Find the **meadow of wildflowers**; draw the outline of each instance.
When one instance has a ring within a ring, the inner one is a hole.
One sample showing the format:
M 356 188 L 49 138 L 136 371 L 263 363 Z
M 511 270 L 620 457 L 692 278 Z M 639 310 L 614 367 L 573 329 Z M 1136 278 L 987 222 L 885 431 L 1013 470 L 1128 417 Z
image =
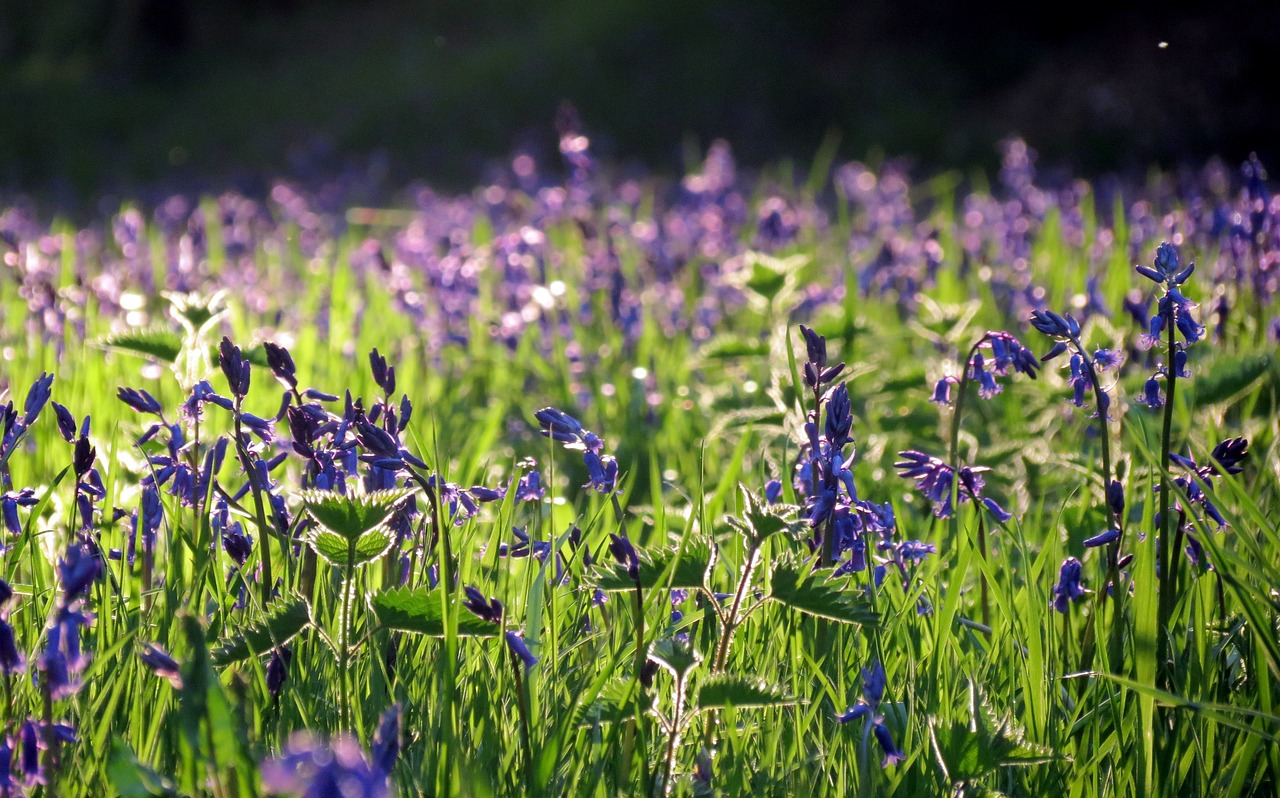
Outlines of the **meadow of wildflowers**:
M 0 666 L 5 680 L 0 795 L 1047 795 L 1093 796 L 1274 795 L 1280 787 L 1280 364 L 1280 206 L 1258 161 L 1154 178 L 1145 185 L 1039 184 L 1027 145 L 1011 140 L 996 184 L 946 174 L 920 183 L 892 164 L 816 162 L 806 180 L 786 168 L 744 179 L 721 141 L 679 184 L 606 179 L 572 123 L 561 130 L 567 178 L 549 179 L 527 155 L 469 197 L 417 192 L 413 208 L 345 207 L 341 185 L 315 194 L 281 182 L 265 200 L 234 194 L 131 206 L 80 228 L 16 204 L 0 213 Z

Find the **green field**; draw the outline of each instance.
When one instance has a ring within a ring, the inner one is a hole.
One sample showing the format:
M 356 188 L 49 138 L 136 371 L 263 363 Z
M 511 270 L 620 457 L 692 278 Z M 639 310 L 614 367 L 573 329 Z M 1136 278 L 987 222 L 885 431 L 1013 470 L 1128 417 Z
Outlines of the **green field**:
M 1276 293 L 1280 285 L 1280 208 L 1264 182 L 1209 166 L 1189 184 L 1155 175 L 1144 187 L 1038 186 L 1026 149 L 1011 141 L 999 179 L 947 174 L 917 181 L 892 165 L 832 164 L 830 156 L 740 180 L 724 145 L 679 184 L 604 181 L 582 137 L 561 139 L 571 170 L 563 184 L 535 184 L 527 163 L 467 196 L 418 195 L 413 208 L 355 208 L 279 184 L 265 201 L 232 194 L 123 209 L 81 229 L 19 206 L 0 213 L 0 397 L 5 518 L 0 666 L 5 678 L 0 794 L 399 795 L 1274 795 L 1280 783 L 1280 481 Z M 1066 558 L 1079 559 L 1083 585 L 1059 581 Z

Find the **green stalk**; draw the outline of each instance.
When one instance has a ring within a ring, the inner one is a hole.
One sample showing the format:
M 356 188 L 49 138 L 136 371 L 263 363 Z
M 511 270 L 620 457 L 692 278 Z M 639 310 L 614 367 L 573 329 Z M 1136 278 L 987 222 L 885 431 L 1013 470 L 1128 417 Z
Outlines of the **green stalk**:
M 952 542 L 958 537 L 959 523 L 959 478 L 960 466 L 958 456 L 960 423 L 969 381 L 970 362 L 988 336 L 984 334 L 969 350 L 961 365 L 961 375 L 957 387 L 957 397 L 951 423 L 949 449 L 949 464 L 953 469 L 951 489 L 951 512 L 949 522 L 949 532 Z M 984 624 L 989 630 L 989 590 L 985 570 L 980 568 L 981 612 Z M 986 561 L 986 540 L 981 508 L 977 507 L 977 499 L 974 495 L 975 510 L 978 514 L 977 546 L 984 565 Z
M 1169 655 L 1168 634 L 1174 603 L 1174 568 L 1178 561 L 1173 555 L 1170 537 L 1171 518 L 1170 511 L 1170 496 L 1172 488 L 1169 467 L 1169 457 L 1171 450 L 1172 425 L 1176 391 L 1175 337 L 1176 325 L 1171 318 L 1166 325 L 1167 329 L 1166 377 L 1167 388 L 1162 427 L 1160 467 L 1160 497 L 1159 560 L 1161 571 L 1159 578 L 1157 641 L 1157 686 L 1169 677 L 1166 663 Z

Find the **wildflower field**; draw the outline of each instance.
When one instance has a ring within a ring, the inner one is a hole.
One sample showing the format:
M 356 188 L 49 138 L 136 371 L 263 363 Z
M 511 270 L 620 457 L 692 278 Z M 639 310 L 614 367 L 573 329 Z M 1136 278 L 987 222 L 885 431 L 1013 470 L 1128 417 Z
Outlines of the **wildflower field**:
M 836 163 L 826 150 L 806 166 L 741 177 L 724 142 L 679 182 L 610 179 L 598 168 L 585 135 L 569 128 L 561 138 L 565 177 L 547 177 L 527 155 L 466 197 L 419 191 L 408 208 L 356 207 L 340 185 L 316 192 L 279 182 L 265 199 L 234 194 L 119 207 L 80 227 L 19 205 L 0 211 L 0 601 L 0 668 L 4 676 L 0 795 L 722 795 L 1274 796 L 1280 787 L 1280 462 L 1279 451 L 1280 205 L 1258 160 L 1153 177 L 1143 185 L 1038 182 L 1026 144 L 1007 141 L 1000 175 L 914 178 L 892 164 Z

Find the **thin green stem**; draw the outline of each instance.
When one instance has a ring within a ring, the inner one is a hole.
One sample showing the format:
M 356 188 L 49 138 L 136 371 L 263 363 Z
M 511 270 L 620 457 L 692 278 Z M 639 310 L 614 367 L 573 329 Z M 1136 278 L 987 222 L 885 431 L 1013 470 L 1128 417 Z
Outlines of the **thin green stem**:
M 1165 371 L 1167 387 L 1162 426 L 1160 467 L 1159 532 L 1158 544 L 1161 572 L 1159 578 L 1157 660 L 1159 664 L 1157 682 L 1168 681 L 1167 662 L 1169 656 L 1168 633 L 1175 599 L 1173 570 L 1178 562 L 1173 555 L 1170 534 L 1172 520 L 1170 512 L 1170 496 L 1172 489 L 1169 467 L 1169 457 L 1172 447 L 1172 424 L 1176 396 L 1177 370 L 1175 361 L 1176 347 L 1175 336 L 1176 324 L 1171 319 L 1167 325 L 1167 346 Z

